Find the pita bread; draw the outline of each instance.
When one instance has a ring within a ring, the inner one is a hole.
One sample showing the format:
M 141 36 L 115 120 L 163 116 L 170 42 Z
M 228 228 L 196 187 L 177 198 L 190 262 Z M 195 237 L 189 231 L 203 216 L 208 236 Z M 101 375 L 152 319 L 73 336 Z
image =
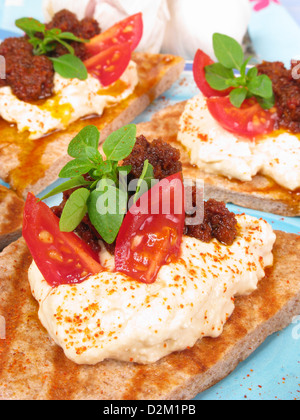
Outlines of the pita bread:
M 0 250 L 2 250 L 12 242 L 16 241 L 22 234 L 22 225 L 23 215 L 24 201 L 17 196 L 13 191 L 1 185 L 0 186 Z
M 238 364 L 249 356 L 268 336 L 290 324 L 294 316 L 300 314 L 300 236 L 276 231 L 277 239 L 274 250 L 275 262 L 274 266 L 267 270 L 266 276 L 259 284 L 258 290 L 249 296 L 236 299 L 236 309 L 228 322 L 222 335 L 218 339 L 207 338 L 200 341 L 193 348 L 171 355 L 152 365 L 143 366 L 135 364 L 121 363 L 109 360 L 94 366 L 78 366 L 67 359 L 60 348 L 52 343 L 47 333 L 42 327 L 37 317 L 38 305 L 31 294 L 27 274 L 28 268 L 32 260 L 29 252 L 22 238 L 5 249 L 0 256 L 0 316 L 4 317 L 6 322 L 6 340 L 0 340 L 0 400 L 86 400 L 90 399 L 113 400 L 188 400 L 212 386 L 233 371 Z
M 27 132 L 19 133 L 15 127 L 0 118 L 0 177 L 10 185 L 12 189 L 25 198 L 29 191 L 37 195 L 53 182 L 56 181 L 61 168 L 68 162 L 67 149 L 70 142 L 81 129 L 87 125 L 92 124 L 96 125 L 101 132 L 102 143 L 108 135 L 119 128 L 131 122 L 146 109 L 148 105 L 170 87 L 179 77 L 184 68 L 184 59 L 170 55 L 139 53 L 134 53 L 132 58 L 137 64 L 139 82 L 132 95 L 117 105 L 106 109 L 101 117 L 82 119 L 70 125 L 68 129 L 54 133 L 37 140 L 30 140 Z
M 170 106 L 155 114 L 150 122 L 138 124 L 138 134 L 144 134 L 146 138 L 150 141 L 157 138 L 161 138 L 181 151 L 181 160 L 183 164 L 183 170 L 185 178 L 199 179 L 203 179 L 205 183 L 205 199 L 211 198 L 244 207 L 285 216 L 300 216 L 300 189 L 293 192 L 287 190 L 281 187 L 270 179 L 260 175 L 255 176 L 251 182 L 243 182 L 235 180 L 230 180 L 221 176 L 207 174 L 196 167 L 191 165 L 188 153 L 182 145 L 177 140 L 178 126 L 180 117 L 184 109 L 186 102 L 182 102 L 175 105 Z

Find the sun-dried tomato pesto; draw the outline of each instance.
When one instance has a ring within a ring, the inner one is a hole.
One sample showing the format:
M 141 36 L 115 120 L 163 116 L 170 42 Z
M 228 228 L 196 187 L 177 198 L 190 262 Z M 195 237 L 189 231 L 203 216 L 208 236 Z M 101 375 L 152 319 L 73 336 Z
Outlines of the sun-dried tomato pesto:
M 0 87 L 6 86 L 10 86 L 14 95 L 23 101 L 30 102 L 50 97 L 53 93 L 54 83 L 54 71 L 52 62 L 47 56 L 43 55 L 38 56 L 33 54 L 33 47 L 28 41 L 28 36 L 16 38 L 7 38 L 4 42 L 0 44 L 0 55 L 5 58 L 6 70 L 6 79 L 1 80 Z M 57 28 L 67 32 L 72 32 L 74 35 L 84 39 L 90 39 L 101 32 L 98 24 L 95 20 L 88 18 L 78 21 L 76 15 L 66 10 L 63 10 L 54 16 L 53 20 L 47 25 L 47 29 Z M 84 60 L 87 56 L 85 44 L 77 42 L 71 42 L 70 44 L 74 49 L 75 53 L 80 59 Z M 57 57 L 68 53 L 68 49 L 58 43 L 51 55 Z
M 266 74 L 272 80 L 276 103 L 276 107 L 278 112 L 277 129 L 285 129 L 295 133 L 300 133 L 300 77 L 295 77 L 297 67 L 300 63 L 300 62 L 292 62 L 291 69 L 287 70 L 282 62 L 264 62 L 257 66 L 259 74 Z
M 222 243 L 230 246 L 234 241 L 237 235 L 237 221 L 234 214 L 229 211 L 224 203 L 213 200 L 206 201 L 203 208 L 203 200 L 196 200 L 197 191 L 195 186 L 192 191 L 192 207 L 203 215 L 203 221 L 199 224 L 192 226 L 185 226 L 184 233 L 187 236 L 193 237 L 203 242 L 209 242 L 215 238 Z M 128 182 L 134 179 L 139 179 L 143 170 L 145 160 L 148 159 L 154 169 L 154 174 L 155 178 L 161 180 L 182 171 L 182 165 L 180 159 L 180 152 L 169 144 L 159 140 L 155 140 L 151 143 L 143 136 L 138 137 L 130 156 L 123 161 L 124 166 L 131 165 L 132 169 L 129 175 Z M 99 240 L 103 240 L 90 221 L 88 213 L 75 231 L 96 253 L 100 251 Z M 52 211 L 60 218 L 65 205 L 70 196 L 75 189 L 71 189 L 63 194 L 63 200 L 60 205 L 52 208 Z M 107 250 L 113 255 L 115 248 L 115 244 L 111 245 L 104 243 Z M 193 217 L 189 212 L 188 217 Z

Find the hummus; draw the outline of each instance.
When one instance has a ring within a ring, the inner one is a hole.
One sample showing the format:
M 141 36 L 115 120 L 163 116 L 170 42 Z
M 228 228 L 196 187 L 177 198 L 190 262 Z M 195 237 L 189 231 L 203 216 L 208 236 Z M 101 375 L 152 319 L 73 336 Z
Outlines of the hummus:
M 54 81 L 54 95 L 41 104 L 32 104 L 19 100 L 12 92 L 11 88 L 7 86 L 0 88 L 0 116 L 7 121 L 16 124 L 19 132 L 29 131 L 30 135 L 30 139 L 35 140 L 55 130 L 65 129 L 70 124 L 80 118 L 92 115 L 101 115 L 106 107 L 112 106 L 130 96 L 138 83 L 138 76 L 135 62 L 130 62 L 128 68 L 119 80 L 112 85 L 104 88 L 98 80 L 90 75 L 86 80 L 82 81 L 78 79 L 65 79 L 55 72 Z
M 53 289 L 47 284 L 34 262 L 30 267 L 29 279 L 33 295 L 39 303 L 39 319 L 57 345 L 62 347 L 67 357 L 78 364 L 96 364 L 106 359 L 146 364 L 155 362 L 174 351 L 180 351 L 193 346 L 202 337 L 217 337 L 222 333 L 224 325 L 234 311 L 234 296 L 251 294 L 257 287 L 258 282 L 265 276 L 264 268 L 273 264 L 272 250 L 276 237 L 270 225 L 265 221 L 244 215 L 237 217 L 238 221 L 239 235 L 232 246 L 225 246 L 214 240 L 208 244 L 191 237 L 183 237 L 181 257 L 178 261 L 162 267 L 154 284 L 149 285 L 135 281 L 122 274 L 113 271 L 113 257 L 102 251 L 100 256 L 102 264 L 106 266 L 106 271 L 90 277 L 79 285 L 63 285 Z
M 208 173 L 225 176 L 231 179 L 237 179 L 243 181 L 251 181 L 254 176 L 258 174 L 269 176 L 278 184 L 287 189 L 293 191 L 300 187 L 300 141 L 298 137 L 287 132 L 276 132 L 255 140 L 254 142 L 238 136 L 227 131 L 213 118 L 208 109 L 205 96 L 200 94 L 188 101 L 180 120 L 178 140 L 189 152 L 191 163 Z

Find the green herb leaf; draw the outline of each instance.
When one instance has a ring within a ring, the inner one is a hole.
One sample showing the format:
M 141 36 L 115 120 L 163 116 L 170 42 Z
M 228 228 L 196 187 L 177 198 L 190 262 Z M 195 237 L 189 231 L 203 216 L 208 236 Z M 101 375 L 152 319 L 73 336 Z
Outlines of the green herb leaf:
M 242 104 L 247 97 L 248 91 L 246 88 L 239 88 L 232 90 L 230 93 L 230 100 L 233 105 L 238 108 L 240 108 Z
M 62 232 L 71 232 L 76 229 L 81 222 L 85 216 L 88 210 L 87 206 L 87 202 L 90 195 L 90 192 L 85 188 L 81 188 L 72 193 L 65 205 L 60 220 L 59 227 Z
M 234 39 L 226 35 L 215 33 L 213 36 L 213 41 L 214 51 L 217 58 L 222 65 L 230 69 L 236 69 L 240 70 L 243 64 L 244 60 L 244 53 L 242 48 L 240 44 Z
M 144 163 L 143 171 L 137 185 L 136 192 L 134 198 L 134 203 L 136 203 L 139 198 L 146 192 L 151 188 L 151 181 L 155 179 L 154 174 L 154 169 L 152 165 L 150 164 L 148 160 L 147 159 Z
M 16 21 L 15 24 L 18 28 L 24 31 L 28 36 L 32 36 L 36 33 L 45 33 L 46 27 L 46 26 L 37 20 L 32 18 L 21 18 Z
M 273 108 L 275 104 L 275 95 L 273 94 L 271 98 L 264 98 L 256 97 L 256 98 L 258 102 L 262 108 L 267 110 Z
M 79 158 L 69 162 L 61 171 L 59 174 L 60 179 L 61 178 L 69 178 L 78 177 L 79 175 L 83 175 L 89 172 L 94 166 L 94 165 L 89 159 L 85 158 Z
M 103 180 L 101 190 L 95 190 L 92 192 L 88 201 L 88 212 L 91 222 L 106 243 L 111 244 L 115 241 L 127 210 L 127 193 L 117 188 L 113 185 Z
M 86 151 L 87 146 L 94 149 L 94 150 L 98 150 L 99 143 L 100 139 L 100 133 L 97 127 L 92 125 L 89 125 L 82 129 L 75 137 L 70 143 L 68 149 L 68 153 L 71 157 L 76 158 L 85 157 L 87 156 Z
M 88 181 L 85 180 L 83 176 L 79 176 L 75 178 L 73 178 L 63 183 L 57 187 L 53 189 L 50 193 L 41 198 L 41 201 L 59 194 L 74 188 L 83 186 L 87 186 L 87 187 L 92 185 L 92 182 Z
M 54 58 L 52 57 L 50 58 L 53 63 L 55 71 L 63 77 L 68 79 L 71 78 L 77 78 L 80 80 L 86 80 L 88 77 L 88 73 L 87 69 L 82 61 L 77 57 L 71 54 L 67 54 L 60 57 Z
M 136 141 L 136 125 L 130 124 L 116 131 L 109 136 L 106 140 L 103 145 L 103 150 L 108 160 L 112 160 L 117 162 L 122 160 L 129 156 L 133 148 Z
M 205 67 L 205 74 L 207 82 L 214 90 L 224 91 L 230 87 L 234 88 L 230 94 L 230 101 L 235 107 L 240 108 L 245 100 L 252 97 L 256 98 L 260 104 L 264 109 L 270 109 L 275 103 L 275 98 L 271 79 L 265 75 L 258 75 L 258 69 L 253 67 L 247 71 L 247 67 L 251 58 L 244 61 L 244 55 L 242 47 L 234 39 L 216 32 L 213 36 L 214 53 L 220 62 Z M 240 72 L 240 76 L 235 76 L 234 69 Z
M 226 90 L 228 87 L 227 81 L 234 78 L 234 75 L 233 70 L 227 68 L 221 64 L 220 63 L 216 63 L 205 67 L 206 80 L 213 89 L 220 91 Z
M 64 39 L 77 42 L 84 43 L 88 43 L 91 41 L 83 39 L 76 36 L 73 33 L 69 32 L 62 32 L 57 36 L 61 39 Z
M 271 98 L 273 94 L 272 82 L 268 76 L 264 75 L 259 75 L 258 77 L 252 78 L 248 84 L 248 88 L 249 90 L 253 95 L 261 97 L 267 99 Z
M 257 67 L 253 67 L 249 69 L 247 73 L 247 76 L 248 80 L 251 80 L 257 77 L 258 73 L 258 71 Z

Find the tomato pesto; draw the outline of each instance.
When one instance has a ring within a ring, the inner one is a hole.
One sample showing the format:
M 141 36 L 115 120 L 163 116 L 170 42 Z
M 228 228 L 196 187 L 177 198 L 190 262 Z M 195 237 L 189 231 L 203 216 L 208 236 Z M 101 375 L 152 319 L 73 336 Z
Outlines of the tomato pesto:
M 71 142 L 68 149 L 69 156 L 74 158 L 61 170 L 59 177 L 70 179 L 57 187 L 43 198 L 44 199 L 63 193 L 63 200 L 60 205 L 49 209 L 46 204 L 36 199 L 33 194 L 29 194 L 26 203 L 24 215 L 23 235 L 38 268 L 48 283 L 54 288 L 62 284 L 77 284 L 106 269 L 101 259 L 104 252 L 114 257 L 114 272 L 125 275 L 129 279 L 148 284 L 154 283 L 162 267 L 180 259 L 184 235 L 208 243 L 215 239 L 226 245 L 231 245 L 237 234 L 235 216 L 227 210 L 225 204 L 211 200 L 203 205 L 203 199 L 198 201 L 196 187 L 192 188 L 193 209 L 185 209 L 185 192 L 179 151 L 161 140 L 156 140 L 151 143 L 143 136 L 136 137 L 136 125 L 130 124 L 111 134 L 102 146 L 106 161 L 99 152 L 100 133 L 95 126 L 86 126 Z M 204 215 L 195 226 L 185 226 L 186 212 L 189 217 L 193 217 L 193 213 Z M 110 210 L 102 212 L 102 207 L 106 206 L 110 199 L 118 205 Z M 133 193 L 131 183 L 136 181 L 136 186 Z

